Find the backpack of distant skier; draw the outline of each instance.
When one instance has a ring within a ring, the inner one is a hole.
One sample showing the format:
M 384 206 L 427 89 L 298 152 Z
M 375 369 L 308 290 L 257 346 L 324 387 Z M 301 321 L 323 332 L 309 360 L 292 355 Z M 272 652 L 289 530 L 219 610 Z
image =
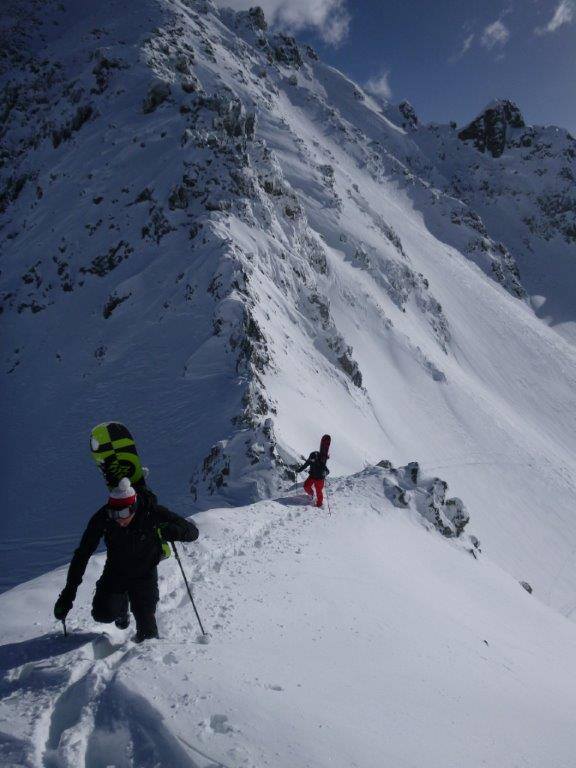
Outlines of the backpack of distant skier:
M 315 451 L 311 453 L 309 458 L 310 462 L 310 473 L 313 478 L 321 479 L 325 479 L 328 473 L 325 460 L 319 451 Z

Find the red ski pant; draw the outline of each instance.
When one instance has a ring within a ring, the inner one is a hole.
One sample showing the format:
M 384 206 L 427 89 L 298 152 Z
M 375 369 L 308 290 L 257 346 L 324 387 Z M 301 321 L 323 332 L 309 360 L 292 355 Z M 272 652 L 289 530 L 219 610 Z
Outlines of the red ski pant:
M 323 500 L 323 496 L 324 480 L 320 479 L 313 479 L 312 477 L 308 477 L 304 484 L 304 489 L 307 494 L 312 495 L 313 493 L 313 486 L 316 492 L 317 504 L 318 507 L 322 506 Z

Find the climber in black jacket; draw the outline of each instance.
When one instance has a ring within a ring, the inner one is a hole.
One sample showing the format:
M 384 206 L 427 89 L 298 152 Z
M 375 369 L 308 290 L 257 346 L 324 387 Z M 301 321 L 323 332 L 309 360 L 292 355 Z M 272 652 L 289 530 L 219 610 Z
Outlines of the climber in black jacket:
M 159 637 L 155 615 L 159 595 L 158 588 L 157 566 L 163 556 L 163 542 L 197 540 L 199 531 L 196 526 L 158 503 L 155 495 L 144 485 L 136 493 L 125 477 L 110 494 L 107 504 L 99 509 L 91 518 L 70 564 L 65 587 L 55 604 L 54 614 L 57 619 L 64 620 L 71 609 L 88 562 L 103 537 L 107 548 L 107 557 L 102 575 L 96 585 L 91 614 L 96 622 L 114 623 L 123 630 L 129 626 L 129 606 L 136 621 L 136 641 Z

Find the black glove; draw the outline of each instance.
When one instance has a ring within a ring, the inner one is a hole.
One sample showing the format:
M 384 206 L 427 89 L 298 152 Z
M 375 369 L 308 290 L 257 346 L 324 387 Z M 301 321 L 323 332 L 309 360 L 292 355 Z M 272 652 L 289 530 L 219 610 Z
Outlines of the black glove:
M 181 541 L 187 542 L 194 541 L 198 538 L 198 530 L 194 524 L 184 519 L 173 522 L 163 522 L 157 527 L 160 533 L 161 539 L 168 542 Z
M 66 587 L 60 594 L 54 606 L 54 617 L 60 621 L 64 620 L 71 609 L 72 608 L 75 595 L 74 595 Z

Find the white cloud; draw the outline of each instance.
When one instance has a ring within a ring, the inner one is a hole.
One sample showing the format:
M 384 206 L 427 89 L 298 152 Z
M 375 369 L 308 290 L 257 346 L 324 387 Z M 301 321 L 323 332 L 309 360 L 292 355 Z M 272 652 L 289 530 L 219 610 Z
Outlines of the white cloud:
M 231 7 L 237 10 L 245 10 L 258 4 L 263 9 L 269 24 L 289 32 L 296 33 L 305 29 L 313 29 L 327 44 L 336 45 L 345 39 L 348 33 L 350 21 L 350 16 L 346 7 L 346 0 L 217 0 L 218 4 L 224 7 Z
M 476 34 L 472 33 L 464 40 L 463 45 L 461 51 L 461 55 L 464 55 L 470 48 L 473 42 L 475 35 Z
M 386 99 L 390 99 L 392 95 L 392 91 L 389 82 L 390 71 L 385 71 L 381 74 L 370 78 L 365 84 L 365 90 L 375 95 Z
M 481 37 L 481 44 L 490 51 L 497 46 L 504 47 L 508 41 L 510 36 L 510 32 L 506 26 L 500 19 L 485 27 Z
M 539 35 L 549 34 L 554 32 L 564 25 L 571 24 L 574 19 L 575 13 L 575 7 L 572 0 L 560 0 L 552 18 L 545 27 L 537 27 L 534 32 Z
M 449 63 L 454 63 L 458 61 L 465 56 L 465 55 L 470 49 L 474 41 L 475 37 L 475 33 L 470 33 L 464 40 L 459 51 L 451 57 L 450 56 Z

